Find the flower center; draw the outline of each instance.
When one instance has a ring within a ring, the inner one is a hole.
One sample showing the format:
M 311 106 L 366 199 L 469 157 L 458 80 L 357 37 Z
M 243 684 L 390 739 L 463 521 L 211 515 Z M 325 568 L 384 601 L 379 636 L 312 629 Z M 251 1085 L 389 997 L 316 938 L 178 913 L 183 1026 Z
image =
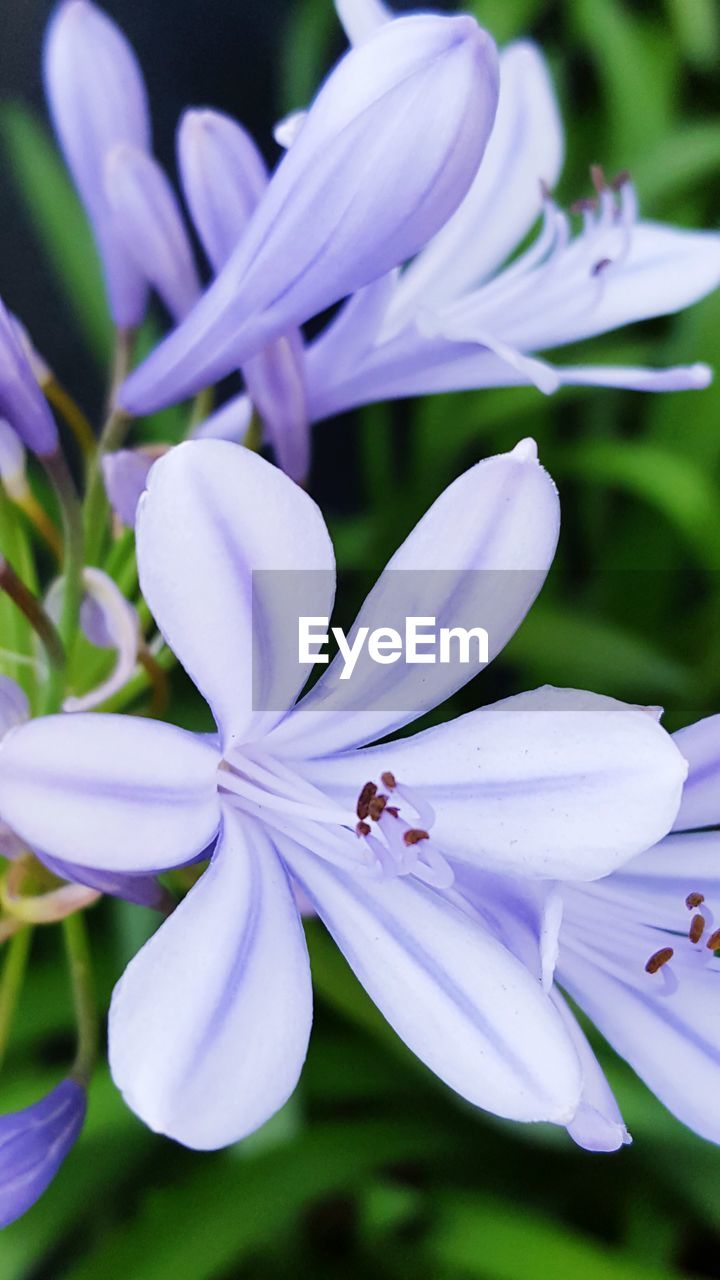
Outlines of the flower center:
M 693 891 L 686 896 L 685 903 L 687 910 L 693 913 L 688 927 L 687 939 L 693 951 L 707 961 L 713 958 L 720 949 L 720 928 L 715 928 L 714 918 L 701 892 Z M 678 989 L 679 983 L 677 974 L 671 963 L 676 953 L 675 948 L 668 946 L 664 946 L 650 956 L 645 965 L 645 972 L 652 976 L 659 975 L 662 982 L 659 993 L 663 995 L 673 995 Z
M 360 791 L 356 807 L 357 823 L 355 829 L 357 834 L 375 854 L 380 873 L 392 876 L 413 875 L 424 882 L 438 888 L 450 888 L 454 879 L 452 869 L 431 840 L 429 831 L 435 820 L 434 811 L 424 798 L 398 781 L 392 773 L 384 771 L 379 778 L 383 790 L 373 781 L 367 782 Z M 403 809 L 414 819 L 409 823 L 403 815 Z

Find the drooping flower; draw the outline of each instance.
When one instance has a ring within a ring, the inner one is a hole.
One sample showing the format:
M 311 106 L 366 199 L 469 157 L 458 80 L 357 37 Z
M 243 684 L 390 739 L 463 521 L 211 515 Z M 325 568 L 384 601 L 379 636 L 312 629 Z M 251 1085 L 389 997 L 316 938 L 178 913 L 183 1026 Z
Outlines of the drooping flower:
M 21 341 L 17 324 L 0 299 L 0 413 L 24 444 L 39 456 L 51 456 L 58 448 L 58 435 L 54 418 L 40 389 Z
M 0 1116 L 0 1228 L 5 1227 L 28 1211 L 45 1191 L 80 1134 L 86 1113 L 86 1089 L 74 1078 L 67 1078 L 40 1101 L 16 1113 Z
M 307 954 L 291 885 L 300 885 L 382 1012 L 417 1055 L 445 1082 L 476 1105 L 519 1120 L 571 1121 L 583 1086 L 576 1052 L 541 984 L 480 919 L 470 919 L 451 883 L 462 865 L 499 871 L 529 887 L 546 877 L 585 879 L 604 874 L 665 833 L 674 818 L 686 768 L 671 740 L 648 714 L 607 699 L 558 691 L 486 708 L 411 737 L 365 748 L 445 699 L 479 667 L 364 664 L 350 704 L 336 663 L 297 704 L 308 667 L 287 662 L 288 604 L 329 617 L 334 593 L 333 552 L 322 517 L 308 496 L 262 458 L 223 442 L 184 443 L 154 465 L 139 513 L 137 535 L 142 589 L 167 640 L 212 708 L 219 729 L 217 740 L 141 718 L 102 715 L 46 717 L 14 732 L 0 748 L 0 807 L 27 842 L 87 866 L 137 873 L 188 863 L 212 848 L 211 865 L 127 970 L 113 998 L 110 1025 L 111 1070 L 127 1101 L 151 1126 L 195 1148 L 212 1148 L 240 1138 L 265 1121 L 293 1091 L 305 1055 L 312 1016 Z M 396 619 L 398 572 L 405 577 L 404 613 L 435 616 L 438 626 L 486 619 L 494 657 L 530 608 L 554 555 L 559 519 L 557 493 L 526 441 L 512 453 L 478 464 L 443 493 L 394 557 L 361 611 L 355 629 Z
M 342 59 L 321 89 L 296 140 L 274 174 L 237 249 L 194 311 L 126 382 L 120 398 L 128 412 L 146 412 L 186 396 L 219 379 L 307 319 L 411 257 L 441 227 L 465 195 L 479 167 L 498 101 L 494 44 L 470 16 L 415 15 L 387 25 Z
M 376 283 L 353 298 L 308 351 L 307 362 L 311 414 L 316 419 L 382 399 L 486 387 L 532 383 L 548 394 L 564 384 L 593 384 L 659 392 L 706 387 L 711 373 L 703 364 L 662 370 L 593 366 L 555 366 L 537 354 L 644 319 L 679 311 L 715 289 L 720 281 L 720 235 L 680 229 L 639 219 L 634 188 L 627 174 L 608 182 L 598 168 L 593 171 L 596 190 L 592 199 L 580 202 L 581 229 L 577 232 L 549 194 L 559 175 L 563 157 L 562 127 L 550 79 L 540 51 L 526 40 L 509 45 L 500 55 L 500 91 L 497 115 L 478 176 L 456 212 L 406 269 Z M 375 0 L 346 0 L 338 7 L 351 39 L 366 38 L 369 28 L 390 20 L 390 11 Z M 542 226 L 530 248 L 515 258 L 511 256 L 541 215 Z
M 144 79 L 131 46 L 116 24 L 90 0 L 63 0 L 48 27 L 44 53 L 45 86 L 51 117 L 67 163 L 91 223 L 104 271 L 111 313 L 118 328 L 134 328 L 143 318 L 148 287 L 117 227 L 115 215 L 108 201 L 105 182 L 105 166 L 108 155 L 121 143 L 148 152 L 150 145 L 151 129 Z

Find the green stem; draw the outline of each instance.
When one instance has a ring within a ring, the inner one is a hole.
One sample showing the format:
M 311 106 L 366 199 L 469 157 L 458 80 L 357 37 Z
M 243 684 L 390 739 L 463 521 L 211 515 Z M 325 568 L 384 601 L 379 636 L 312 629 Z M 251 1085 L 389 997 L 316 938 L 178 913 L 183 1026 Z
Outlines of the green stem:
M 63 576 L 63 603 L 58 631 L 69 663 L 76 634 L 79 611 L 82 597 L 82 577 L 84 565 L 84 546 L 81 511 L 76 491 L 63 454 L 59 452 L 42 460 L 56 492 L 62 515 L 64 539 Z M 56 667 L 51 670 L 46 691 L 45 714 L 51 714 L 59 710 L 64 693 L 65 679 L 65 670 Z
M 33 931 L 31 927 L 23 927 L 6 943 L 6 957 L 0 987 L 0 1064 L 2 1063 L 6 1050 L 12 1023 L 25 975 Z
M 80 912 L 76 912 L 63 920 L 63 931 L 71 981 L 78 1036 L 76 1057 L 73 1066 L 73 1075 L 86 1085 L 89 1081 L 96 1063 L 98 1048 L 99 1026 L 95 997 L 92 965 L 86 924 Z
M 0 590 L 4 591 L 23 614 L 43 644 L 50 666 L 60 669 L 60 673 L 65 671 L 65 651 L 59 634 L 54 624 L 38 599 L 28 588 L 5 558 L 0 554 Z
M 125 412 L 115 404 L 116 394 L 131 368 L 134 334 L 133 330 L 117 330 L 115 350 L 108 402 L 108 416 L 99 438 L 96 451 L 88 470 L 88 480 L 84 508 L 84 525 L 88 564 L 99 564 L 104 539 L 107 529 L 107 518 L 109 510 L 102 472 L 102 460 L 105 454 L 119 449 L 124 442 L 131 420 Z

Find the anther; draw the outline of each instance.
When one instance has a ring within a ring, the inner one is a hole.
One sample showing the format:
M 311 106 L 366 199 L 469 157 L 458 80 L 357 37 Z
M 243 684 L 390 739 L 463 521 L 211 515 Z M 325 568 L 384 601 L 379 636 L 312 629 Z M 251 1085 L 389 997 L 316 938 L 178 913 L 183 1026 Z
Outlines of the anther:
M 705 927 L 705 920 L 702 914 L 698 913 L 692 917 L 689 932 L 689 938 L 692 943 L 696 944 L 701 940 Z
M 429 833 L 419 828 L 411 828 L 404 832 L 403 837 L 405 845 L 410 846 L 416 845 L 422 841 L 429 839 Z
M 366 821 L 359 821 L 356 826 L 356 832 L 359 837 L 367 837 L 371 832 L 371 827 Z
M 655 974 L 673 958 L 674 952 L 671 947 L 666 947 L 659 950 L 650 957 L 645 966 L 645 971 L 649 974 Z
M 598 206 L 598 201 L 593 198 L 580 198 L 572 203 L 569 207 L 571 214 L 578 214 L 595 211 Z
M 378 822 L 382 813 L 386 807 L 388 797 L 381 793 L 379 794 L 374 794 L 367 804 L 366 813 L 362 816 L 369 817 L 373 821 Z
M 610 185 L 613 190 L 617 192 L 621 190 L 627 183 L 631 181 L 631 176 L 629 171 L 625 169 L 621 171 L 611 180 Z
M 716 929 L 710 936 L 707 941 L 706 945 L 708 950 L 715 951 L 720 950 L 720 929 Z
M 685 904 L 688 910 L 694 910 L 701 906 L 705 900 L 704 894 L 695 891 L 688 894 L 685 900 Z
M 608 258 L 602 258 L 593 265 L 591 273 L 593 277 L 597 277 L 609 267 L 612 265 L 612 260 Z
M 359 819 L 363 821 L 368 817 L 370 801 L 374 798 L 377 793 L 377 787 L 375 783 L 371 782 L 367 782 L 363 787 L 357 800 L 356 812 Z
M 397 785 L 395 777 L 391 772 L 385 772 L 381 774 L 382 784 L 391 791 L 395 789 Z
M 592 183 L 597 193 L 600 194 L 607 188 L 607 184 L 603 168 L 597 164 L 590 165 L 590 175 Z

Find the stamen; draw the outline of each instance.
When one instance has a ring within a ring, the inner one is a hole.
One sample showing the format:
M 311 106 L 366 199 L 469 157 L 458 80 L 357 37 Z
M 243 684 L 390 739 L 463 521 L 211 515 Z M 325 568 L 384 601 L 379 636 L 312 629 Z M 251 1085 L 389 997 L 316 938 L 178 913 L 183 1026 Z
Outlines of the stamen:
M 356 812 L 359 819 L 363 821 L 368 818 L 370 801 L 374 798 L 377 793 L 377 786 L 372 782 L 367 782 L 363 787 L 357 800 Z
M 599 196 L 608 186 L 605 176 L 604 171 L 602 166 L 598 164 L 592 164 L 590 167 L 590 175 L 592 183 Z
M 696 891 L 689 893 L 685 900 L 685 904 L 688 910 L 695 910 L 705 902 L 705 898 L 702 893 Z
M 419 828 L 411 828 L 404 832 L 403 838 L 404 842 L 407 846 L 414 846 L 421 842 L 429 839 L 429 833 Z
M 356 826 L 356 832 L 359 837 L 367 837 L 371 832 L 371 827 L 366 821 L 359 821 Z
M 611 180 L 610 185 L 614 191 L 619 192 L 627 184 L 631 182 L 631 177 L 630 172 L 626 169 L 622 170 Z
M 395 789 L 397 785 L 395 777 L 391 772 L 385 772 L 381 774 L 381 782 L 387 789 L 391 791 Z
M 367 815 L 372 821 L 379 822 L 381 816 L 387 805 L 388 798 L 384 793 L 380 793 L 373 796 L 367 804 Z
M 689 932 L 689 939 L 693 944 L 697 944 L 702 938 L 705 928 L 705 920 L 703 915 L 699 913 L 692 917 Z
M 715 951 L 720 950 L 720 929 L 716 929 L 709 937 L 706 944 L 708 950 Z
M 660 949 L 650 957 L 645 966 L 645 971 L 649 974 L 654 975 L 673 958 L 674 952 L 673 948 L 669 947 L 665 947 Z

